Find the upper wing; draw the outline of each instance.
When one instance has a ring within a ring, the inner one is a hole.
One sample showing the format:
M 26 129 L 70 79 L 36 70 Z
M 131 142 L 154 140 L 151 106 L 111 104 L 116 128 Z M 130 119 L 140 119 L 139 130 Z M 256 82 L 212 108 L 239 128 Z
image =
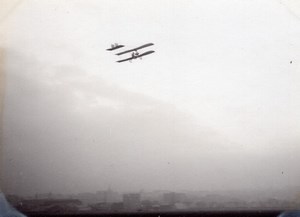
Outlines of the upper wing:
M 150 43 L 146 44 L 136 48 L 124 51 L 116 54 L 116 55 L 120 55 L 131 52 L 136 51 L 143 48 L 154 45 L 153 43 Z
M 119 62 L 129 61 L 135 59 L 134 57 L 131 57 L 129 58 L 117 61 L 117 62 L 121 63 Z
M 141 54 L 136 57 L 137 58 L 147 55 L 148 55 L 155 52 L 156 51 L 150 50 L 152 51 L 148 51 Z
M 105 50 L 110 51 L 115 50 L 121 48 L 125 46 L 123 45 L 118 45 L 118 46 L 107 49 Z

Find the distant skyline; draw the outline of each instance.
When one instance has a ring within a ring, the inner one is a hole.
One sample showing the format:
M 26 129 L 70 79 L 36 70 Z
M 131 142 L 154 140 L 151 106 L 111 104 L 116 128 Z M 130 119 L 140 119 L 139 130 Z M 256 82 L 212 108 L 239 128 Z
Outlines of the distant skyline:
M 288 191 L 282 192 L 278 191 L 256 191 L 240 192 L 236 191 L 210 192 L 184 192 L 184 193 L 160 191 L 152 192 L 142 192 L 121 194 L 117 192 L 109 191 L 104 191 L 93 193 L 85 193 L 68 195 L 54 194 L 49 193 L 45 194 L 36 195 L 29 197 L 19 197 L 15 195 L 8 195 L 9 200 L 13 202 L 15 207 L 24 212 L 33 212 L 54 211 L 49 207 L 56 207 L 55 212 L 57 215 L 58 207 L 62 207 L 61 211 L 65 210 L 69 213 L 74 212 L 88 212 L 92 213 L 137 211 L 142 212 L 151 212 L 184 210 L 189 211 L 220 210 L 228 210 L 232 209 L 247 210 L 285 209 L 289 210 L 299 207 L 299 188 L 295 191 Z M 77 203 L 73 210 L 68 209 L 70 203 Z
M 287 188 L 267 189 L 259 189 L 231 190 L 227 189 L 210 191 L 208 190 L 199 191 L 179 190 L 175 191 L 165 190 L 157 190 L 147 191 L 143 190 L 135 191 L 117 191 L 113 189 L 104 189 L 92 192 L 75 192 L 68 194 L 64 194 L 60 192 L 47 192 L 24 195 L 19 195 L 9 194 L 9 196 L 15 196 L 20 197 L 24 199 L 43 199 L 50 198 L 54 199 L 75 198 L 80 198 L 84 200 L 89 200 L 92 204 L 97 202 L 92 200 L 107 200 L 106 196 L 107 197 L 113 200 L 112 202 L 122 201 L 122 195 L 135 194 L 140 194 L 143 201 L 144 200 L 163 200 L 163 196 L 170 194 L 184 195 L 191 199 L 195 197 L 195 203 L 199 198 L 210 197 L 212 196 L 216 199 L 221 198 L 227 198 L 228 201 L 230 198 L 234 198 L 240 200 L 254 201 L 255 200 L 266 200 L 272 198 L 276 198 L 282 200 L 290 200 L 295 202 L 299 201 L 300 190 L 300 186 L 292 186 Z
M 275 189 L 298 185 L 300 178 L 299 161 L 300 145 L 300 4 L 293 0 L 203 1 L 164 0 L 144 1 L 125 0 L 75 1 L 37 1 L 29 0 L 20 2 L 1 22 L 1 47 L 5 52 L 5 81 L 2 146 L 3 151 L 2 190 L 19 194 L 31 194 L 39 192 L 58 192 L 65 193 L 92 192 L 110 187 L 119 191 L 132 191 L 162 189 L 174 191 L 188 190 Z M 156 52 L 147 58 L 120 64 L 115 62 L 119 57 L 106 51 L 112 43 L 120 43 L 129 48 L 148 43 L 154 43 Z

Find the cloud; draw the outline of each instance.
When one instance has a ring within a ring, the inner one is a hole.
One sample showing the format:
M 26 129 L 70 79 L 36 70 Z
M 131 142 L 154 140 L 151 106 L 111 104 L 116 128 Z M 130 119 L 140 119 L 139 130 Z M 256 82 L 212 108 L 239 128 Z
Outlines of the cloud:
M 218 134 L 212 130 L 198 125 L 191 116 L 179 110 L 175 106 L 145 95 L 128 90 L 97 77 L 74 65 L 65 65 L 45 64 L 38 60 L 15 51 L 9 51 L 9 58 L 14 61 L 7 66 L 7 80 L 5 104 L 4 129 L 4 137 L 6 160 L 4 171 L 5 187 L 8 191 L 27 192 L 34 192 L 49 189 L 60 189 L 60 182 L 78 177 L 77 188 L 84 188 L 83 185 L 96 187 L 100 188 L 104 186 L 93 181 L 84 181 L 86 177 L 100 178 L 94 173 L 101 172 L 107 182 L 111 182 L 122 174 L 131 173 L 144 174 L 144 170 L 136 170 L 136 164 L 154 170 L 158 166 L 156 162 L 176 161 L 176 159 L 182 159 L 196 151 L 214 149 L 223 143 Z M 111 171 L 111 165 L 115 166 L 115 172 Z M 115 180 L 116 184 L 123 184 Z

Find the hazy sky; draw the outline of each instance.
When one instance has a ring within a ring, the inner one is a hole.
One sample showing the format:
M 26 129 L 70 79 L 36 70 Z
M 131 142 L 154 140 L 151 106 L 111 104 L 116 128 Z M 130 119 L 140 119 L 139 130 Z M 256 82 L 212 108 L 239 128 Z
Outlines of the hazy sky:
M 208 190 L 258 188 L 275 188 L 298 185 L 300 178 L 299 162 L 300 144 L 300 4 L 295 1 L 258 0 L 172 1 L 129 1 L 105 1 L 39 1 L 30 0 L 19 2 L 12 12 L 0 22 L 6 29 L 1 34 L 5 36 L 1 43 L 1 49 L 5 51 L 5 103 L 3 119 L 3 191 L 23 194 L 41 192 L 77 193 L 83 191 L 94 191 L 109 188 L 124 191 L 163 189 L 176 190 Z M 132 63 L 115 63 L 120 58 L 105 50 L 114 42 L 124 44 L 129 49 L 152 41 L 155 53 Z

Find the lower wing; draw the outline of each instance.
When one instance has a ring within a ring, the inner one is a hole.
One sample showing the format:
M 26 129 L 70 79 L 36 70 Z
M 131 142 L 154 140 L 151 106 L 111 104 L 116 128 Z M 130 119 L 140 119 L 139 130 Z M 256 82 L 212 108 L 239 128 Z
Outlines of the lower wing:
M 129 58 L 117 61 L 118 62 L 120 63 L 121 62 L 129 61 L 135 59 L 132 57 Z

